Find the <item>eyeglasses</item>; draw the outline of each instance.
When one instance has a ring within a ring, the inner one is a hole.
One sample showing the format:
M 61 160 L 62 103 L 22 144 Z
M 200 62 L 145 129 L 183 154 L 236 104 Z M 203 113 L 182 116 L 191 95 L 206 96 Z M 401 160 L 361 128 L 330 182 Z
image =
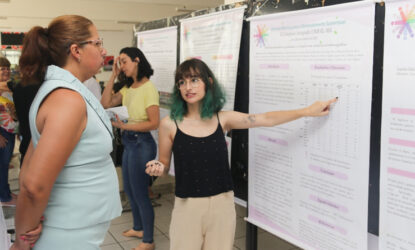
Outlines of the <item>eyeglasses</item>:
M 183 79 L 179 80 L 176 84 L 176 87 L 179 89 L 183 89 L 187 86 L 186 82 L 189 82 L 191 87 L 194 88 L 195 88 L 199 87 L 201 80 L 202 79 L 198 76 L 191 76 L 190 79 L 190 81 L 187 81 Z
M 88 44 L 92 44 L 99 48 L 103 48 L 103 40 L 101 37 L 100 39 L 94 40 L 89 40 L 81 42 L 78 44 L 81 45 Z
M 0 71 L 10 71 L 10 68 L 8 67 L 0 67 Z

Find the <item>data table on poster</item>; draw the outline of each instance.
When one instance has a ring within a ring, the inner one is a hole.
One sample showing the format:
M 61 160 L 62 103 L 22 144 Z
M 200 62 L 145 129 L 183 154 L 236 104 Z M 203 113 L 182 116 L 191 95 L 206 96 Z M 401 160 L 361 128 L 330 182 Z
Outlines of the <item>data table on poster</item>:
M 261 113 L 266 111 L 304 108 L 317 100 L 327 100 L 338 96 L 338 101 L 332 105 L 330 115 L 322 117 L 308 117 L 275 127 L 251 129 L 249 133 L 249 214 L 247 220 L 305 249 L 367 249 L 367 218 L 371 105 L 374 29 L 374 2 L 361 2 L 308 10 L 251 18 L 250 23 L 250 113 Z
M 415 27 L 415 1 L 386 1 L 385 21 L 384 65 L 381 149 L 380 213 L 379 240 L 379 249 L 396 250 L 406 250 L 415 249 L 415 239 L 413 231 L 415 227 L 415 100 L 414 96 L 415 90 L 414 82 L 415 78 L 415 39 L 413 31 Z

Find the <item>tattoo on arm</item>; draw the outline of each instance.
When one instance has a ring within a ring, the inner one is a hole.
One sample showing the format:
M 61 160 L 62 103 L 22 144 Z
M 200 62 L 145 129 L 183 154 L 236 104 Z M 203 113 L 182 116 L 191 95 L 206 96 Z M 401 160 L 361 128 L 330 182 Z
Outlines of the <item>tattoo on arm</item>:
M 247 119 L 249 123 L 254 124 L 256 120 L 255 115 L 248 115 Z

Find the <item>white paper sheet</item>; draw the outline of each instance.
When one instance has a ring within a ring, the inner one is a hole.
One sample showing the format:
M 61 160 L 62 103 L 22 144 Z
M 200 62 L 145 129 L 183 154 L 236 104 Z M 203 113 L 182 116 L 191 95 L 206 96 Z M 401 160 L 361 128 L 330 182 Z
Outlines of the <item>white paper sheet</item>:
M 251 19 L 250 66 L 250 113 L 262 113 L 267 111 L 303 108 L 317 100 L 325 100 L 339 96 L 338 102 L 332 106 L 331 114 L 325 117 L 304 118 L 290 123 L 271 128 L 258 128 L 249 130 L 249 191 L 248 195 L 249 221 L 305 249 L 354 249 L 367 249 L 367 221 L 371 96 L 372 84 L 374 17 L 374 3 L 363 2 L 264 16 Z
M 146 31 L 136 33 L 137 39 L 137 45 L 140 50 L 142 50 L 154 70 L 154 75 L 150 78 L 159 91 L 171 93 L 174 86 L 174 74 L 177 63 L 177 26 Z
M 384 61 L 382 120 L 380 202 L 380 220 L 379 235 L 380 241 L 379 245 L 380 249 L 397 250 L 415 250 L 415 167 L 415 84 L 415 38 L 414 34 L 415 24 L 415 1 L 386 1 L 385 26 Z
M 245 7 L 220 12 L 216 12 L 211 14 L 181 20 L 180 49 L 180 61 L 182 62 L 187 59 L 194 58 L 200 59 L 206 63 L 215 75 L 219 83 L 223 85 L 227 96 L 227 100 L 224 109 L 233 111 L 238 62 L 241 38 L 243 15 Z
M 11 245 L 10 238 L 8 234 L 7 233 L 7 228 L 6 223 L 4 217 L 3 211 L 1 205 L 0 207 L 0 249 L 9 249 Z
M 116 120 L 116 115 L 122 121 L 127 120 L 129 117 L 128 111 L 126 106 L 118 106 L 120 107 L 116 107 L 105 109 L 108 115 L 111 120 Z

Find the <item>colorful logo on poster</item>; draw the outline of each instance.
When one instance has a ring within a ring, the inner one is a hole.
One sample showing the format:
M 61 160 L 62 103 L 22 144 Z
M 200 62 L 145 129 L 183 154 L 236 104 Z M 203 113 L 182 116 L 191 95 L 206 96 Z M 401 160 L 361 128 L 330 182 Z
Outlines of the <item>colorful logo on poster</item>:
M 394 34 L 395 32 L 397 37 L 399 40 L 402 36 L 405 41 L 408 37 L 414 38 L 414 33 L 413 29 L 415 24 L 415 5 L 411 8 L 407 5 L 405 8 L 399 7 L 399 15 L 395 13 L 395 21 L 392 21 L 391 23 L 393 30 Z
M 254 33 L 254 37 L 256 41 L 256 46 L 259 47 L 265 47 L 266 43 L 266 38 L 268 35 L 268 29 L 265 25 L 259 26 L 261 25 L 257 25 L 257 29 L 255 35 Z
M 185 40 L 187 40 L 190 35 L 190 31 L 188 31 L 188 29 L 185 25 L 183 28 L 183 35 Z

